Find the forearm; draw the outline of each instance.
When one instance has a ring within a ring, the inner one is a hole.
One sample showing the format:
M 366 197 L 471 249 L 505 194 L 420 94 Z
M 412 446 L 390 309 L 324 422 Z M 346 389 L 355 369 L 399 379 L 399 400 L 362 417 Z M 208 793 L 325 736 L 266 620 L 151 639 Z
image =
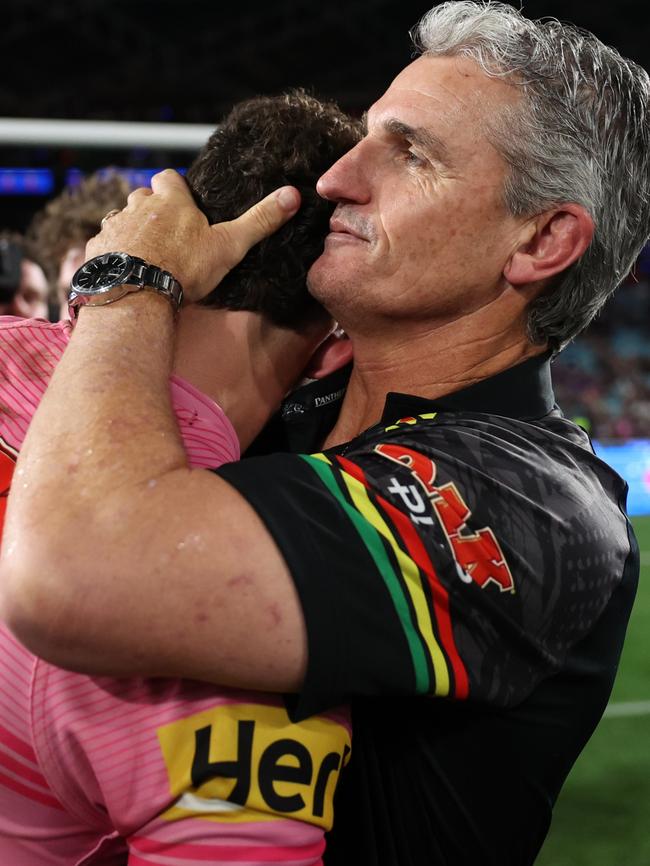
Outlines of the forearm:
M 169 472 L 186 469 L 186 459 L 171 408 L 168 382 L 173 350 L 173 313 L 167 300 L 143 292 L 107 307 L 83 310 L 70 343 L 54 375 L 30 427 L 17 464 L 3 543 L 3 611 L 19 634 L 23 626 L 29 630 L 21 636 L 29 641 L 36 606 L 46 628 L 71 612 L 69 593 L 75 595 L 85 592 L 81 577 L 94 580 L 107 576 L 102 567 L 120 538 L 121 518 Z
M 20 455 L 18 469 L 30 473 L 36 464 L 45 488 L 59 488 L 57 512 L 76 512 L 84 499 L 98 503 L 115 488 L 134 486 L 169 469 L 187 465 L 171 406 L 168 381 L 173 357 L 173 313 L 168 301 L 150 293 L 140 293 L 108 306 L 83 310 L 67 347 L 34 418 Z M 44 491 L 34 492 L 19 486 L 12 499 L 12 510 L 18 511 L 20 523 L 30 512 L 45 519 L 54 503 Z
M 80 495 L 95 501 L 99 494 L 108 495 L 115 486 L 132 486 L 169 469 L 187 465 L 170 402 L 169 381 L 173 357 L 174 325 L 172 308 L 167 300 L 151 293 L 144 292 L 129 296 L 114 304 L 82 310 L 70 341 L 36 414 L 22 450 L 20 463 L 26 467 L 29 461 L 44 461 L 41 470 L 55 483 L 71 487 L 73 494 L 63 493 L 66 502 Z

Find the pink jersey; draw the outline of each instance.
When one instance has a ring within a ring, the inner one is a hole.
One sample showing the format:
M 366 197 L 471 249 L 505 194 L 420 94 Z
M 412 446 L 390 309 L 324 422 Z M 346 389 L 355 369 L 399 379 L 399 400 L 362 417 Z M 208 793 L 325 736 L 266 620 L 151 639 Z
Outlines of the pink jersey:
M 325 830 L 332 825 L 334 788 L 350 752 L 350 724 L 342 709 L 292 725 L 278 696 L 224 689 L 188 680 L 94 678 L 61 670 L 32 656 L 0 625 L 0 865 L 17 866 L 80 866 L 86 864 L 145 866 L 288 864 L 299 866 L 321 863 Z M 0 530 L 16 457 L 31 418 L 69 338 L 69 324 L 0 317 Z M 234 428 L 217 405 L 178 377 L 171 377 L 172 400 L 190 462 L 195 467 L 213 467 L 240 457 Z

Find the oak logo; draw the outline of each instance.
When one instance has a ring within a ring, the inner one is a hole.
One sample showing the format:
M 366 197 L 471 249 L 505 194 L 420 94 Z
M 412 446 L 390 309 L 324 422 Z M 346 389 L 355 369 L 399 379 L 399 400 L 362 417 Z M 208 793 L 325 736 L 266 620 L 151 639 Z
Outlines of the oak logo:
M 435 462 L 424 455 L 405 446 L 384 443 L 375 446 L 375 452 L 386 458 L 409 468 L 416 484 L 402 485 L 397 478 L 392 478 L 388 491 L 400 497 L 407 508 L 415 524 L 434 524 L 430 514 L 429 501 L 444 532 L 457 565 L 459 576 L 465 582 L 476 582 L 482 589 L 491 583 L 502 591 L 515 592 L 513 576 L 493 531 L 488 526 L 472 532 L 467 526 L 472 514 L 455 484 L 434 485 L 437 469 Z
M 224 704 L 162 727 L 158 734 L 175 803 L 163 816 L 170 820 L 193 816 L 218 821 L 256 821 L 283 818 L 294 818 L 328 829 L 333 823 L 333 798 L 340 771 L 350 756 L 350 733 L 345 725 L 330 718 L 312 717 L 298 724 L 291 723 L 284 707 L 253 704 Z

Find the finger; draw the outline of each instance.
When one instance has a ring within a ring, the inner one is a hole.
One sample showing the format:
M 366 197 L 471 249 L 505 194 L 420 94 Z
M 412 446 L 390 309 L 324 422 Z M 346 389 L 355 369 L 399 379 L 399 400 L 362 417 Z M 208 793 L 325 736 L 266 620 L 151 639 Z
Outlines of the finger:
M 127 205 L 133 205 L 137 203 L 137 201 L 152 195 L 153 193 L 151 189 L 146 187 L 141 187 L 134 190 L 128 195 L 127 200 Z
M 151 180 L 151 188 L 154 193 L 167 196 L 178 194 L 193 202 L 193 200 L 186 182 L 180 174 L 172 169 L 166 169 L 154 175 Z
M 286 186 L 271 193 L 233 221 L 214 225 L 211 230 L 220 236 L 220 240 L 225 241 L 233 259 L 230 268 L 241 260 L 251 247 L 276 231 L 296 213 L 300 205 L 300 194 L 294 187 Z

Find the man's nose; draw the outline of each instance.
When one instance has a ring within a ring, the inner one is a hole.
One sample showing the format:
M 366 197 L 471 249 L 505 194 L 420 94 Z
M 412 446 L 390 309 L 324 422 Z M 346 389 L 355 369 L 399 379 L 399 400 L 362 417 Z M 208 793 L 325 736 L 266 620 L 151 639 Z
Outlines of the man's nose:
M 370 193 L 365 170 L 363 140 L 351 150 L 340 158 L 318 181 L 316 187 L 317 192 L 322 198 L 336 202 L 345 202 L 366 203 L 369 199 Z

